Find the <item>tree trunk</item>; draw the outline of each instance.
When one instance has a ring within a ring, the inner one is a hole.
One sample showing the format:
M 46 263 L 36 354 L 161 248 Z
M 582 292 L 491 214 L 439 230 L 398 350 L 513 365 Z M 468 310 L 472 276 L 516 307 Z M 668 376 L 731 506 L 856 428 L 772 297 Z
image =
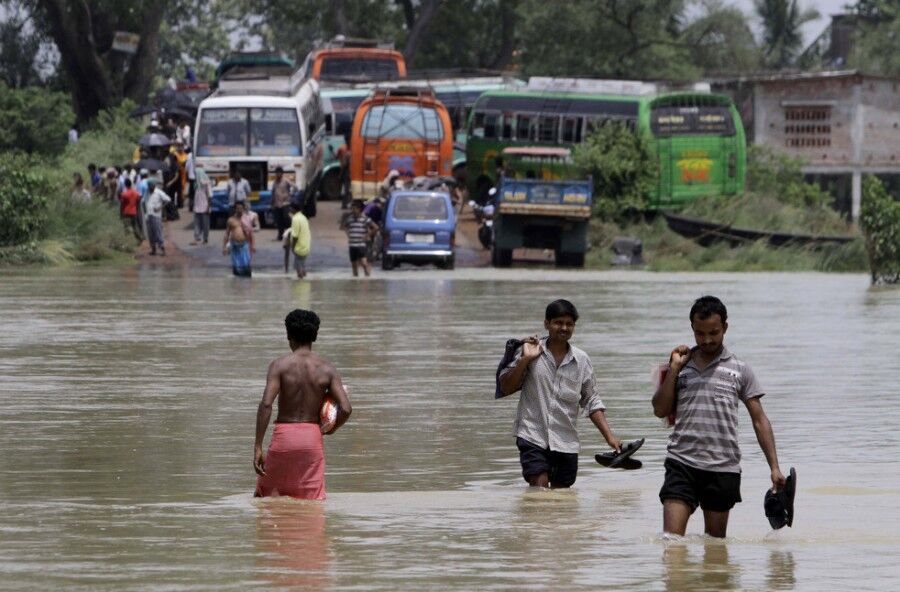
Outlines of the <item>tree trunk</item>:
M 412 63 L 419 48 L 436 14 L 440 7 L 442 0 L 422 0 L 419 9 L 418 15 L 412 28 L 409 32 L 404 50 L 404 57 L 408 65 Z
M 168 0 L 160 0 L 146 6 L 138 33 L 141 38 L 135 55 L 110 54 L 112 37 L 120 22 L 108 14 L 93 15 L 86 0 L 38 0 L 38 5 L 45 13 L 50 35 L 59 50 L 62 65 L 70 80 L 76 115 L 80 123 L 94 118 L 99 112 L 116 104 L 123 96 L 144 103 L 155 76 L 158 59 L 159 31 Z M 102 41 L 104 47 L 98 48 L 97 41 Z
M 489 68 L 496 70 L 503 70 L 507 68 L 512 60 L 515 47 L 515 30 L 517 18 L 517 11 L 518 0 L 500 0 L 501 36 L 501 46 L 498 53 L 493 61 L 489 64 Z
M 90 9 L 83 0 L 39 0 L 39 4 L 46 12 L 51 35 L 59 51 L 62 63 L 70 80 L 77 119 L 82 122 L 93 118 L 100 111 L 109 107 L 114 94 L 111 81 L 96 50 L 92 33 Z

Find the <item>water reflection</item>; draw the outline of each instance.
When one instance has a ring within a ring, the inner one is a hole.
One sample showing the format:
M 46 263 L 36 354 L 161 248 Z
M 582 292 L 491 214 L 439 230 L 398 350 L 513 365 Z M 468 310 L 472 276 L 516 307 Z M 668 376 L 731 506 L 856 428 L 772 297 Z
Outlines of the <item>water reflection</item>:
M 668 592 L 694 591 L 699 592 L 707 591 L 711 592 L 732 590 L 736 590 L 739 586 L 738 567 L 730 563 L 727 544 L 719 541 L 705 541 L 702 560 L 693 558 L 689 546 L 684 542 L 679 541 L 668 544 L 664 552 L 663 560 L 666 568 L 665 585 Z
M 258 502 L 259 508 L 257 519 L 257 561 L 268 581 L 275 585 L 301 588 L 305 590 L 323 590 L 330 587 L 331 581 L 329 569 L 331 562 L 330 542 L 326 530 L 326 516 L 324 503 L 278 499 Z
M 789 551 L 777 550 L 771 550 L 769 557 L 766 584 L 767 590 L 794 590 L 796 583 L 795 572 L 796 568 L 793 553 Z

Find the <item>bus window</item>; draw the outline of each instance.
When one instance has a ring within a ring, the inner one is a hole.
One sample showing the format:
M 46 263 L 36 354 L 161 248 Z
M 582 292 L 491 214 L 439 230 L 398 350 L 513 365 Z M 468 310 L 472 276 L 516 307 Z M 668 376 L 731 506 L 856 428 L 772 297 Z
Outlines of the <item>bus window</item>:
M 488 138 L 490 139 L 497 138 L 498 132 L 499 116 L 495 114 L 486 114 L 484 118 L 484 138 Z
M 531 130 L 533 118 L 532 116 L 519 114 L 516 118 L 516 139 L 520 141 L 528 141 L 532 139 L 532 130 Z
M 442 139 L 444 131 L 439 115 L 434 108 L 403 104 L 392 104 L 387 106 L 381 105 L 372 106 L 365 114 L 361 129 L 361 135 L 366 138 L 374 139 L 383 138 L 401 138 L 424 139 L 430 141 L 438 141 Z
M 581 118 L 573 118 L 567 117 L 563 119 L 562 126 L 562 142 L 567 143 L 577 143 L 581 142 Z
M 558 141 L 559 121 L 559 117 L 551 117 L 543 116 L 539 118 L 538 137 L 538 141 L 545 142 L 554 143 Z
M 484 138 L 484 126 L 485 114 L 482 112 L 476 112 L 472 119 L 472 126 L 470 132 L 470 134 L 474 137 Z
M 505 140 L 511 140 L 513 137 L 513 115 L 510 113 L 504 113 L 502 117 L 501 138 Z
M 392 59 L 376 58 L 367 57 L 363 58 L 327 57 L 321 61 L 319 80 L 338 80 L 352 78 L 369 78 L 379 80 L 392 80 L 400 77 L 399 69 L 396 61 Z
M 198 156 L 247 156 L 247 108 L 210 108 L 202 111 L 197 132 Z
M 250 110 L 250 122 L 251 138 L 250 155 L 255 156 L 297 156 L 301 154 L 300 139 L 300 130 L 296 110 L 287 108 L 255 108 Z

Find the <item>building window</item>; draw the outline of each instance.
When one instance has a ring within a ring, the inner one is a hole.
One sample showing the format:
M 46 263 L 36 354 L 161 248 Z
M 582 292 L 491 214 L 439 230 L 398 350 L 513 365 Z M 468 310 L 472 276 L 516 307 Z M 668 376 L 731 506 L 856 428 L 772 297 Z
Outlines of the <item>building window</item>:
M 784 128 L 785 146 L 791 148 L 814 148 L 829 147 L 831 143 L 831 106 L 793 106 L 785 108 L 785 124 Z

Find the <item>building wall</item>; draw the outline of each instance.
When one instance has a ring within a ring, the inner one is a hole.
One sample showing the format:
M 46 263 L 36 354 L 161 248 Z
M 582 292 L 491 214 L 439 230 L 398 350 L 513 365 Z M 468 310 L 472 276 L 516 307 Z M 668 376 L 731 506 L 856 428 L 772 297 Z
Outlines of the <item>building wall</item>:
M 900 91 L 900 81 L 872 79 L 864 79 L 860 87 L 861 101 L 861 115 L 862 141 L 860 147 L 860 165 L 866 168 L 893 169 L 900 174 Z

